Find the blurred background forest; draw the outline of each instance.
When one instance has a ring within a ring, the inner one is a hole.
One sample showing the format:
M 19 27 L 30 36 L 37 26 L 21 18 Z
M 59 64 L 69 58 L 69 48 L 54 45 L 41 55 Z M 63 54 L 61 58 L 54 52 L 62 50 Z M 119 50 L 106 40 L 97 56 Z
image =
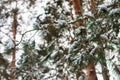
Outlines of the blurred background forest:
M 0 80 L 120 80 L 120 0 L 0 0 Z

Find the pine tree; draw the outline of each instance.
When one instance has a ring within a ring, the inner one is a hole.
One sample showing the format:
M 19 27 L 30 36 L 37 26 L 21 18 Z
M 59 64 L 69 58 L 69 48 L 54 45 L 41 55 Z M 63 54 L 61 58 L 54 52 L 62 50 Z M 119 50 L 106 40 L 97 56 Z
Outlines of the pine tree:
M 15 76 L 16 70 L 16 54 L 19 49 L 18 50 L 18 46 L 21 44 L 21 40 L 18 44 L 17 38 L 16 40 L 16 35 L 17 37 L 19 33 L 20 35 L 18 28 L 20 29 L 20 26 L 19 25 L 23 24 L 20 22 L 24 20 L 20 20 L 22 19 L 22 17 L 20 18 L 17 17 L 20 15 L 19 12 L 20 7 L 17 5 L 21 3 L 20 2 L 19 0 L 10 0 L 6 1 L 2 0 L 0 2 L 0 22 L 1 20 L 0 27 L 0 39 L 1 37 L 0 44 L 0 54 L 1 60 L 0 58 L 1 63 L 0 63 L 1 65 L 0 66 L 1 70 L 0 68 L 0 79 L 3 80 L 3 79 L 6 80 L 15 80 L 16 78 L 16 74 Z M 33 1 L 29 0 L 31 1 L 26 1 L 30 4 L 27 5 L 30 7 L 35 3 L 35 0 Z M 12 60 L 11 58 L 12 61 L 9 61 L 3 57 L 7 55 L 7 56 L 11 56 Z M 4 48 L 4 51 L 1 51 L 2 48 Z M 21 2 L 26 3 L 24 0 Z M 6 37 L 6 39 L 8 40 L 4 41 Z M 2 69 L 2 67 L 3 67 L 5 68 Z M 17 22 L 19 21 L 20 23 Z
M 109 80 L 113 77 L 119 80 L 120 71 L 119 68 L 120 38 L 119 40 L 120 28 L 119 14 L 120 12 L 120 4 L 118 0 L 111 1 L 110 4 L 106 4 L 104 0 L 54 0 L 46 2 L 46 7 L 44 7 L 44 14 L 33 14 L 28 17 L 36 17 L 36 20 L 33 25 L 33 30 L 27 31 L 21 34 L 19 32 L 20 25 L 25 24 L 21 18 L 20 16 L 23 15 L 23 12 L 20 12 L 21 10 L 19 5 L 21 4 L 18 0 L 17 7 L 10 9 L 4 5 L 12 5 L 15 1 L 10 0 L 8 1 L 1 1 L 0 10 L 1 10 L 0 14 L 0 18 L 3 22 L 0 23 L 0 32 L 3 36 L 7 36 L 10 40 L 4 44 L 4 41 L 0 40 L 0 46 L 4 47 L 5 49 L 0 56 L 0 78 L 8 80 L 13 80 L 22 78 L 24 80 L 34 80 L 32 79 L 41 80 L 51 80 L 49 79 L 58 80 L 56 79 L 64 80 L 68 80 L 72 79 L 77 80 L 86 80 L 84 79 L 91 80 L 97 80 L 96 74 L 102 73 L 104 80 Z M 27 1 L 23 0 L 21 5 L 27 5 L 23 8 L 26 9 L 32 13 L 35 10 L 30 8 L 36 7 L 39 0 L 29 0 Z M 10 66 L 11 62 L 4 58 L 4 53 L 8 53 L 13 56 L 12 67 Z M 20 59 L 17 64 L 18 66 L 15 65 L 16 62 L 15 55 L 20 52 L 21 54 Z M 3 30 L 8 24 L 11 26 L 8 33 Z M 100 63 L 102 67 L 101 71 L 98 67 L 94 67 Z M 18 42 L 17 39 L 18 33 L 22 36 Z M 32 36 L 27 33 L 36 31 L 34 35 Z M 11 18 L 12 24 L 6 21 Z M 34 39 L 37 35 L 37 41 Z M 1 68 L 4 65 L 4 69 Z M 116 77 L 112 76 L 115 75 Z M 13 33 L 13 35 L 10 34 Z M 113 52 L 116 51 L 116 53 Z M 31 23 L 32 19 L 30 22 Z M 0 37 L 1 39 L 1 34 Z
M 42 55 L 38 57 L 39 58 L 39 62 L 37 63 L 37 57 L 35 61 L 36 63 L 34 63 L 40 66 L 38 67 L 44 70 L 40 72 L 41 74 L 40 80 L 41 79 L 47 79 L 44 74 L 51 74 L 49 78 L 56 79 L 70 79 L 69 74 L 73 74 L 71 75 L 77 74 L 76 78 L 78 79 L 78 77 L 86 74 L 81 70 L 86 69 L 88 74 L 88 80 L 96 80 L 96 74 L 95 65 L 100 62 L 103 66 L 106 66 L 106 61 L 105 50 L 111 50 L 109 43 L 111 43 L 113 34 L 110 32 L 113 31 L 113 33 L 115 29 L 107 27 L 112 25 L 105 23 L 104 25 L 101 19 L 110 21 L 109 20 L 111 11 L 106 13 L 106 8 L 100 6 L 102 5 L 97 3 L 92 0 L 91 1 L 89 5 L 90 7 L 91 8 L 87 10 L 89 11 L 90 10 L 91 14 L 83 14 L 84 12 L 84 6 L 80 7 L 82 3 L 81 4 L 77 3 L 78 5 L 79 6 L 73 4 L 76 12 L 74 13 L 77 15 L 77 19 L 73 18 L 71 5 L 72 3 L 73 2 L 69 1 L 70 10 L 67 11 L 63 3 L 67 3 L 66 1 L 56 0 L 52 1 L 54 2 L 49 2 L 48 1 L 47 6 L 45 9 L 45 18 L 41 20 L 42 15 L 39 15 L 36 20 L 37 24 L 34 24 L 34 28 L 39 30 L 41 35 L 40 37 L 43 39 L 44 44 L 43 44 L 39 46 L 40 50 L 37 50 L 37 55 Z M 104 79 L 108 78 L 108 72 L 106 71 L 107 73 L 103 73 L 103 75 Z M 54 75 L 49 72 L 53 69 L 58 74 Z M 50 68 L 50 66 L 46 64 L 48 64 L 48 63 L 56 66 L 55 68 Z M 115 34 L 119 33 L 118 29 L 116 29 Z M 28 63 L 25 64 L 30 64 L 28 60 L 28 57 L 26 57 Z M 65 44 L 69 45 L 67 46 L 63 45 Z M 80 74 L 78 73 L 80 70 Z M 118 27 L 115 28 L 119 28 L 119 25 Z M 30 57 L 33 58 L 33 56 Z M 99 2 L 102 3 L 104 2 Z M 82 27 L 85 26 L 87 27 Z M 36 54 L 31 54 L 34 55 Z

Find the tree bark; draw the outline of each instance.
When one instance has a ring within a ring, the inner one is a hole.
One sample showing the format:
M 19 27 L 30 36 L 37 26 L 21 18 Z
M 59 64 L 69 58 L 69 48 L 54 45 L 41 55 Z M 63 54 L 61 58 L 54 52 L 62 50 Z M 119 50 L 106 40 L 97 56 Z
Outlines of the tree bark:
M 96 3 L 94 0 L 91 0 L 90 3 L 90 8 L 91 12 L 95 15 L 97 14 L 96 7 L 97 4 Z
M 97 78 L 94 64 L 92 65 L 88 65 L 86 69 L 87 71 L 87 80 L 97 80 Z M 83 11 L 82 8 L 83 10 L 82 5 L 82 0 L 73 0 L 73 4 L 76 16 L 82 16 L 83 12 Z M 91 4 L 94 4 L 92 5 L 91 6 L 91 10 L 95 15 L 96 11 L 95 8 L 94 8 L 96 4 L 95 4 L 94 0 L 91 0 Z M 76 77 L 77 75 L 77 79 L 80 78 L 78 77 L 82 75 L 81 68 L 78 70 Z M 83 25 L 83 20 L 78 22 L 77 21 L 77 26 L 83 26 L 84 24 Z M 85 34 L 86 34 L 86 33 L 85 32 Z
M 12 26 L 13 38 L 14 48 L 13 49 L 12 56 L 11 69 L 11 75 L 10 80 L 15 80 L 15 72 L 16 64 L 15 66 L 16 53 L 16 40 L 17 26 L 17 15 L 18 11 L 17 6 L 17 0 L 16 1 L 16 7 L 17 8 L 13 9 L 13 21 Z
M 72 0 L 75 13 L 76 17 L 79 17 L 83 15 L 82 4 L 82 0 Z M 75 23 L 77 24 L 76 25 L 79 27 L 79 26 L 83 26 L 83 21 L 79 21 Z
M 82 0 L 72 0 L 75 13 L 76 17 L 78 17 L 82 16 L 83 13 L 82 8 Z M 80 76 L 82 76 L 83 73 L 81 69 L 82 68 L 78 68 L 76 75 L 77 80 L 78 80 Z M 76 24 L 78 27 L 83 26 L 83 21 L 80 21 L 76 22 Z
M 82 10 L 83 8 L 82 8 L 82 0 L 73 0 L 74 11 L 75 11 L 75 14 L 76 16 L 82 16 L 83 15 L 83 10 Z M 86 69 L 87 70 L 87 80 L 97 80 L 96 71 L 95 71 L 95 66 L 94 65 L 88 65 Z M 76 74 L 77 80 L 80 76 L 82 76 L 83 73 L 82 73 L 81 68 L 78 69 L 77 74 Z M 84 26 L 84 24 L 83 24 L 83 20 L 82 21 L 77 22 L 77 25 L 79 27 L 79 26 Z M 96 11 L 94 9 L 92 10 L 94 12 Z M 85 32 L 86 35 L 86 32 Z M 93 1 L 93 0 L 92 0 Z M 93 3 L 93 2 L 92 2 Z
M 87 71 L 87 80 L 98 80 L 96 74 L 96 70 L 94 65 L 88 65 L 86 69 Z

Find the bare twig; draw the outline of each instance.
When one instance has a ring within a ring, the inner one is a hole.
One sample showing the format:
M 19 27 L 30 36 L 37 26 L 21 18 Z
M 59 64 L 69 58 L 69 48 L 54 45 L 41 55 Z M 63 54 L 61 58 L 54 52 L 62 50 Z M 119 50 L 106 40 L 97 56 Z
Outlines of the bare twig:
M 25 34 L 29 32 L 36 31 L 36 29 L 32 29 L 34 30 L 30 30 L 23 33 L 21 38 L 20 41 L 15 45 L 17 46 L 21 43 Z

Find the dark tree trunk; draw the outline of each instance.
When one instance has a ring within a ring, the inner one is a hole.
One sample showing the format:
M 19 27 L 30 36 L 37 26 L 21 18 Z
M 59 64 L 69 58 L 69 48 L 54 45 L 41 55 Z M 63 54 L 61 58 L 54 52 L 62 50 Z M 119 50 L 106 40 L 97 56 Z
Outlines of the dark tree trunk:
M 74 9 L 76 17 L 82 16 L 83 12 L 82 5 L 82 0 L 72 0 L 73 2 Z M 79 28 L 79 26 L 83 26 L 83 21 L 78 21 L 80 22 L 76 22 L 76 24 Z
M 17 15 L 18 11 L 17 6 L 17 0 L 16 1 L 16 7 L 17 8 L 13 9 L 13 21 L 12 26 L 13 38 L 14 48 L 13 49 L 12 56 L 11 69 L 11 76 L 10 80 L 15 80 L 15 73 L 14 75 L 16 66 L 15 64 L 16 54 L 16 39 L 17 27 L 17 23 L 18 25 L 17 20 Z
M 94 65 L 88 65 L 86 69 L 87 71 L 87 80 L 98 80 L 96 74 L 96 70 Z
M 83 12 L 82 7 L 82 0 L 72 0 L 73 4 L 76 17 L 82 16 Z M 83 72 L 82 72 L 81 68 L 79 68 L 76 74 L 76 78 L 78 79 L 81 75 L 82 77 Z M 76 21 L 76 26 L 81 27 L 79 26 L 83 26 L 83 21 L 78 21 L 77 23 Z

